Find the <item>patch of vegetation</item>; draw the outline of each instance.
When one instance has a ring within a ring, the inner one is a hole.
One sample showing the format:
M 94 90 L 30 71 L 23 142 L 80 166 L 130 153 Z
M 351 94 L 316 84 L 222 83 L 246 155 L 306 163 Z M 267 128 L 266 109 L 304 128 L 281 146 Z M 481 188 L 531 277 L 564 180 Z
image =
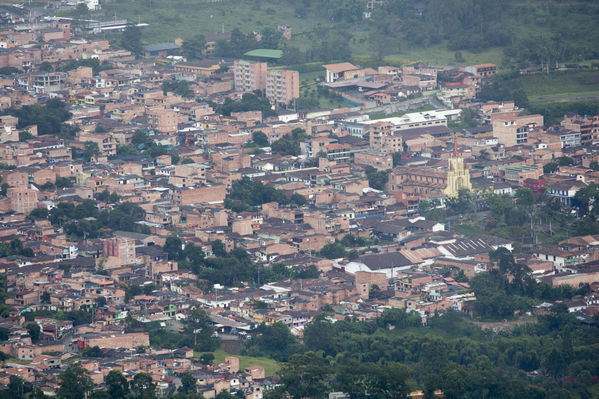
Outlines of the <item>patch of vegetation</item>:
M 301 206 L 305 204 L 306 200 L 304 196 L 295 193 L 288 197 L 285 192 L 264 184 L 258 181 L 253 181 L 246 176 L 241 179 L 233 182 L 232 187 L 224 202 L 225 207 L 233 210 L 237 212 L 254 210 L 258 207 L 265 203 L 276 202 L 280 205 L 285 206 Z
M 189 82 L 184 80 L 175 80 L 171 81 L 164 81 L 162 84 L 162 89 L 165 96 L 169 91 L 177 95 L 181 96 L 185 98 L 189 98 L 193 97 L 193 93 L 189 86 Z
M 111 210 L 99 210 L 96 201 L 87 199 L 78 205 L 68 202 L 61 202 L 51 210 L 39 208 L 31 212 L 30 217 L 36 219 L 48 219 L 55 226 L 62 226 L 65 232 L 71 236 L 79 239 L 90 238 L 95 238 L 103 236 L 106 228 L 117 230 L 140 232 L 148 232 L 149 228 L 135 223 L 144 219 L 145 211 L 137 204 L 126 202 L 120 204 Z
M 212 104 L 216 112 L 225 116 L 230 116 L 232 112 L 261 111 L 264 118 L 276 115 L 276 114 L 272 109 L 270 102 L 266 98 L 262 97 L 257 94 L 245 93 L 240 101 L 235 101 L 229 98 L 225 99 L 224 103 L 220 104 Z
M 277 153 L 283 155 L 291 155 L 296 156 L 301 154 L 300 142 L 310 137 L 303 129 L 297 128 L 290 133 L 284 136 L 271 144 L 271 148 L 273 153 Z
M 586 100 L 545 103 L 546 102 L 532 103 L 530 104 L 527 109 L 529 113 L 537 113 L 543 115 L 545 127 L 559 124 L 563 120 L 563 116 L 567 113 L 571 112 L 582 115 L 599 115 L 599 99 L 595 100 Z
M 26 105 L 20 108 L 10 108 L 4 111 L 2 115 L 11 115 L 20 118 L 16 127 L 20 129 L 37 124 L 39 135 L 55 135 L 61 138 L 68 139 L 74 138 L 78 128 L 63 123 L 71 118 L 71 114 L 66 108 L 66 104 L 58 99 L 50 99 L 43 106 L 39 104 L 30 105 Z
M 280 369 L 281 365 L 278 361 L 271 359 L 267 357 L 231 354 L 219 349 L 213 352 L 214 357 L 213 362 L 216 364 L 220 363 L 224 363 L 226 356 L 234 356 L 239 358 L 240 364 L 240 370 L 253 366 L 260 366 L 265 368 L 265 374 L 267 377 L 275 375 Z

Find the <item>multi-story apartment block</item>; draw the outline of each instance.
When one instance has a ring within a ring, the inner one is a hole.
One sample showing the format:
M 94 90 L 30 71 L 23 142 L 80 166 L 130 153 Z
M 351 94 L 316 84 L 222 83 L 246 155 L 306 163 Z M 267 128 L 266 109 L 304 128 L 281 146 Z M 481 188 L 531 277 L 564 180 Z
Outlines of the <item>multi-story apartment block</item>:
M 561 123 L 561 126 L 570 131 L 575 132 L 580 134 L 580 141 L 582 145 L 590 145 L 599 143 L 599 116 L 591 116 L 593 117 L 582 116 L 575 114 L 564 115 L 564 119 Z
M 256 90 L 265 91 L 267 78 L 267 63 L 241 60 L 236 60 L 234 63 L 234 77 L 235 89 L 239 91 L 254 91 Z
M 21 186 L 17 187 L 10 187 L 7 191 L 7 195 L 10 201 L 11 208 L 14 212 L 28 214 L 37 207 L 38 203 L 38 191 L 36 190 L 27 188 L 27 186 Z
M 288 70 L 267 70 L 267 64 L 263 62 L 255 62 L 251 61 L 237 60 L 234 64 L 234 75 L 235 89 L 239 91 L 253 91 L 258 90 L 264 93 L 269 100 L 274 105 L 287 105 L 295 99 L 299 97 L 299 72 Z
M 543 126 L 544 122 L 543 116 L 538 114 L 534 115 L 526 115 L 513 117 L 499 118 L 492 122 L 493 130 L 493 135 L 497 138 L 499 143 L 507 146 L 511 146 L 528 143 L 528 133 L 535 128 Z
M 267 74 L 266 96 L 272 104 L 278 104 L 287 105 L 297 98 L 299 98 L 299 72 L 290 70 L 270 70 Z
M 162 133 L 171 135 L 176 133 L 178 129 L 178 125 L 179 121 L 178 114 L 175 110 L 171 109 L 165 109 L 158 108 L 154 109 L 150 109 L 147 113 L 149 123 L 152 128 Z

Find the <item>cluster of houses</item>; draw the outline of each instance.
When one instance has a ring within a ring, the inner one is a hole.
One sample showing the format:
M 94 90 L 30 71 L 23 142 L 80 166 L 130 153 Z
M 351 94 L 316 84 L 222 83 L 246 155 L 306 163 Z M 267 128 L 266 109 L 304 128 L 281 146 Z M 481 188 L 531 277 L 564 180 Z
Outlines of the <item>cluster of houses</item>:
M 425 323 L 428 317 L 446 309 L 471 312 L 476 299 L 460 276 L 471 277 L 495 267 L 488 253 L 501 247 L 512 249 L 511 241 L 491 236 L 467 237 L 417 213 L 422 200 L 438 204 L 476 186 L 510 196 L 521 186 L 540 193 L 550 186 L 550 195 L 567 208 L 578 190 L 599 180 L 599 173 L 590 167 L 599 160 L 599 117 L 567 115 L 559 126 L 545 127 L 542 115 L 527 115 L 512 102 L 472 103 L 483 80 L 497 72 L 495 65 L 485 64 L 462 68 L 418 66 L 361 68 L 348 63 L 325 65 L 325 87 L 349 100 L 347 108 L 298 112 L 280 109 L 299 97 L 299 74 L 295 71 L 273 69 L 261 61 L 206 59 L 199 63 L 181 62 L 166 66 L 150 56 L 140 59 L 101 40 L 72 40 L 69 23 L 53 22 L 46 29 L 0 31 L 0 68 L 15 67 L 19 74 L 0 78 L 0 110 L 14 109 L 58 98 L 67 104 L 74 139 L 48 134 L 46 126 L 22 126 L 11 113 L 0 116 L 0 180 L 0 241 L 7 244 L 20 240 L 33 253 L 0 258 L 0 270 L 6 277 L 8 311 L 0 326 L 9 332 L 0 349 L 11 357 L 0 369 L 0 384 L 6 385 L 11 375 L 18 375 L 49 393 L 55 392 L 61 369 L 78 359 L 99 386 L 110 369 L 119 369 L 129 378 L 142 371 L 149 373 L 163 393 L 176 386 L 178 373 L 193 372 L 199 392 L 210 398 L 222 390 L 242 391 L 246 398 L 258 398 L 275 383 L 260 365 L 241 369 L 234 355 L 219 364 L 201 365 L 190 348 L 171 350 L 151 346 L 148 332 L 125 333 L 125 320 L 176 326 L 195 305 L 206 309 L 216 333 L 241 338 L 262 323 L 283 323 L 300 338 L 304 327 L 317 313 L 327 310 L 333 319 L 372 320 L 387 308 L 417 312 Z M 262 282 L 242 282 L 235 287 L 213 286 L 169 258 L 162 246 L 175 233 L 185 246 L 192 244 L 213 257 L 215 242 L 223 243 L 226 251 L 243 248 L 252 260 L 268 267 L 282 262 L 289 268 L 315 267 L 319 277 Z M 118 201 L 135 203 L 146 212 L 139 223 L 146 233 L 106 230 L 101 238 L 76 238 L 48 219 L 30 216 L 39 209 L 51 211 L 65 201 L 76 205 L 95 198 L 98 209 L 109 210 L 117 206 L 99 194 L 118 193 Z M 552 285 L 589 283 L 596 292 L 599 280 L 598 236 L 565 239 L 557 247 L 537 249 L 523 260 L 538 278 Z M 307 200 L 303 207 L 289 207 L 270 201 L 252 211 L 234 211 L 223 206 L 234 182 L 245 177 Z M 446 108 L 378 119 L 371 118 L 373 109 L 433 90 Z M 260 89 L 271 102 L 277 115 L 267 117 L 255 110 L 217 114 L 212 106 Z M 299 143 L 300 154 L 273 152 L 270 146 L 299 129 L 308 135 Z M 324 257 L 321 250 L 349 235 L 362 244 L 336 259 Z M 46 311 L 80 311 L 92 313 L 91 323 L 80 324 L 51 318 Z M 39 67 L 89 59 L 105 62 L 100 71 L 84 64 L 68 71 L 46 71 Z M 122 153 L 121 148 L 138 147 L 139 134 L 169 153 L 150 157 L 141 151 Z M 191 98 L 162 90 L 164 82 L 188 81 Z M 571 311 L 598 312 L 596 296 L 571 303 Z M 464 108 L 470 108 L 478 127 L 456 128 Z M 368 176 L 372 170 L 389 171 L 383 186 L 371 187 Z M 106 353 L 103 358 L 79 358 L 79 351 L 96 345 Z M 545 174 L 544 167 L 567 155 L 577 166 L 559 166 Z M 42 333 L 34 343 L 25 325 L 37 323 Z M 141 286 L 143 294 L 128 296 L 126 287 Z M 266 146 L 253 143 L 259 131 L 267 138 Z M 94 146 L 88 161 L 78 154 Z

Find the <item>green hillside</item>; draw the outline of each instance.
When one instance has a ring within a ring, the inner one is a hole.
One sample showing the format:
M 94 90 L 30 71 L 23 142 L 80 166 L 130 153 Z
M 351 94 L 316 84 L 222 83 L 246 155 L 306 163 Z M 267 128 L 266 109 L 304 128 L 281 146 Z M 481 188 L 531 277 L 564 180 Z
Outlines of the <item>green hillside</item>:
M 332 48 L 342 47 L 339 52 L 330 55 L 340 57 L 346 55 L 346 50 L 364 64 L 384 60 L 391 63 L 419 62 L 463 64 L 491 61 L 499 64 L 520 65 L 573 62 L 599 58 L 599 50 L 595 44 L 599 41 L 599 2 L 576 0 L 563 2 L 539 0 L 522 1 L 512 0 L 389 0 L 383 5 L 376 7 L 369 18 L 364 18 L 365 0 L 277 0 L 273 1 L 253 0 L 225 0 L 213 2 L 194 0 L 107 0 L 102 3 L 103 10 L 96 16 L 121 17 L 150 24 L 143 32 L 143 42 L 150 43 L 171 41 L 177 37 L 190 38 L 198 34 L 208 35 L 237 28 L 243 32 L 258 32 L 284 23 L 293 27 L 293 38 L 288 42 L 281 39 L 280 48 L 294 47 L 302 51 L 302 61 L 327 61 L 328 51 L 318 51 L 323 42 L 337 44 Z

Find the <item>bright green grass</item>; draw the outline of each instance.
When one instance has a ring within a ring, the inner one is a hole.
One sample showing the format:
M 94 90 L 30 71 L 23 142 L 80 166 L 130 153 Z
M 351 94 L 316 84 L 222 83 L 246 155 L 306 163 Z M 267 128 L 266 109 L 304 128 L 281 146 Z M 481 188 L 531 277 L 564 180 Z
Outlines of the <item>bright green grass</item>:
M 308 98 L 317 100 L 320 108 L 325 109 L 323 108 L 330 109 L 341 108 L 350 106 L 350 104 L 345 101 L 341 99 L 330 97 L 325 96 L 320 93 L 317 89 L 318 85 L 314 82 L 305 82 L 300 89 L 300 98 Z M 302 76 L 300 73 L 300 77 Z
M 399 54 L 385 56 L 384 61 L 389 64 L 394 65 L 402 65 L 420 62 L 430 63 L 434 65 L 452 65 L 461 66 L 484 63 L 492 63 L 500 66 L 503 62 L 503 48 L 492 48 L 479 53 L 474 53 L 467 51 L 460 51 L 464 61 L 458 62 L 455 57 L 456 51 L 451 51 L 446 49 L 445 45 L 437 45 L 429 48 L 421 48 L 407 49 Z
M 275 374 L 279 371 L 280 367 L 280 363 L 272 359 L 264 357 L 256 357 L 237 355 L 231 355 L 222 350 L 218 349 L 213 353 L 215 357 L 214 363 L 223 363 L 226 356 L 234 356 L 239 358 L 240 364 L 240 370 L 253 366 L 260 366 L 264 367 L 266 376 L 271 376 Z M 199 356 L 199 352 L 195 354 Z
M 304 30 L 312 31 L 316 25 L 316 20 L 309 18 L 302 19 L 295 16 L 293 8 L 265 2 L 260 2 L 260 7 L 256 7 L 257 2 L 224 0 L 214 3 L 196 0 L 107 0 L 102 3 L 102 7 L 106 15 L 115 15 L 132 20 L 144 22 L 151 26 L 144 28 L 143 35 L 144 41 L 151 43 L 167 42 L 179 37 L 188 38 L 200 33 L 207 35 L 238 28 L 243 32 L 252 32 L 261 30 L 266 27 L 275 27 L 279 24 L 290 24 L 298 33 Z
M 540 97 L 547 98 L 555 98 L 595 94 L 599 94 L 599 71 L 576 71 L 544 73 L 540 73 L 523 76 L 521 80 L 522 87 L 530 99 L 536 99 Z

